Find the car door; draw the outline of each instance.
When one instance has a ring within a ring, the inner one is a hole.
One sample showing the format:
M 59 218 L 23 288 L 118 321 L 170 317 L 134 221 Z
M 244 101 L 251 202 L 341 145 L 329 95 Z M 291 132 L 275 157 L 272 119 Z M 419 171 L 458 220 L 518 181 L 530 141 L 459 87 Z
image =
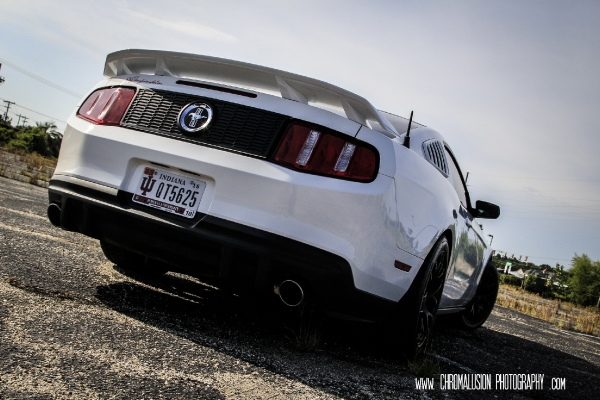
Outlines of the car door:
M 476 273 L 482 263 L 483 254 L 482 241 L 477 231 L 477 227 L 473 217 L 469 211 L 470 206 L 468 192 L 461 172 L 455 158 L 446 146 L 445 151 L 450 172 L 448 177 L 458 196 L 459 201 L 454 214 L 456 220 L 455 229 L 455 245 L 450 262 L 448 274 L 440 306 L 445 307 L 454 307 L 464 305 L 468 300 Z

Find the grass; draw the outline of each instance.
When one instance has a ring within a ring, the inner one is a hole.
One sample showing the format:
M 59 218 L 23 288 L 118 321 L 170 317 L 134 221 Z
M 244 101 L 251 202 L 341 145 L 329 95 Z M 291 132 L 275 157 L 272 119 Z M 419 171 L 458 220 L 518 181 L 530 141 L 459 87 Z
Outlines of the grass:
M 303 352 L 316 352 L 320 351 L 321 345 L 321 336 L 319 328 L 313 325 L 313 315 L 312 311 L 307 311 L 305 307 L 301 307 L 299 317 L 300 321 L 298 330 L 297 331 L 290 329 L 292 332 L 292 336 L 288 338 L 296 349 Z
M 50 158 L 42 156 L 37 153 L 28 153 L 22 150 L 18 149 L 14 149 L 0 148 L 3 151 L 7 153 L 11 153 L 15 155 L 15 160 L 18 158 L 23 162 L 27 164 L 29 168 L 34 169 L 40 169 L 43 167 L 50 167 L 54 168 L 57 163 L 57 158 Z
M 563 302 L 556 300 L 545 299 L 537 295 L 518 288 L 506 285 L 501 285 L 497 300 L 497 304 L 544 320 L 552 323 L 560 328 L 598 336 L 600 336 L 600 310 L 594 307 L 583 308 L 567 302 Z
M 418 377 L 435 377 L 439 375 L 441 370 L 439 360 L 435 355 L 428 352 L 427 351 L 424 355 L 412 361 L 409 361 L 407 367 L 408 372 Z
M 48 182 L 51 176 L 46 173 L 46 167 L 56 168 L 57 159 L 44 157 L 36 153 L 27 153 L 21 150 L 0 148 L 1 151 L 5 153 L 0 166 L 0 176 L 7 176 L 6 171 L 10 163 L 19 161 L 24 163 L 27 165 L 27 169 L 20 172 L 20 174 L 29 178 L 29 184 L 37 185 L 39 181 Z M 7 157 L 9 153 L 13 155 Z
M 47 158 L 40 155 L 36 153 L 25 153 L 21 154 L 18 154 L 23 162 L 25 162 L 30 168 L 38 170 L 42 169 L 44 167 L 52 167 L 52 168 L 56 167 L 57 159 L 53 158 Z

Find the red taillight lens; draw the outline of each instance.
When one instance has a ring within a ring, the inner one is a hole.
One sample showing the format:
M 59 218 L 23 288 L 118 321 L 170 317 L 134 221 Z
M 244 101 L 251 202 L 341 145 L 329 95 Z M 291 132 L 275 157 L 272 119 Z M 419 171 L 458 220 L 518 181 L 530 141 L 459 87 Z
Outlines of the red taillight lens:
M 296 124 L 292 124 L 287 129 L 273 157 L 273 161 L 290 168 L 311 173 L 336 177 L 364 182 L 373 181 L 376 175 L 378 166 L 377 152 L 369 146 L 356 140 L 342 138 L 326 132 L 320 128 Z
M 105 125 L 118 125 L 135 94 L 135 89 L 120 87 L 115 88 L 109 88 L 97 90 L 90 95 L 79 109 L 77 115 L 80 117 L 96 124 Z

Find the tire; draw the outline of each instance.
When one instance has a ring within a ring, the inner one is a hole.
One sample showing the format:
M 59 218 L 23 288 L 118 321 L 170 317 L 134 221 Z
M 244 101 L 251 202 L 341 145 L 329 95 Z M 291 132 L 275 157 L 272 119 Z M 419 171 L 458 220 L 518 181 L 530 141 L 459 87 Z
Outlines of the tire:
M 100 242 L 102 250 L 106 258 L 121 268 L 125 270 L 154 276 L 161 275 L 169 271 L 164 268 L 147 264 L 146 261 L 146 257 L 140 254 L 132 252 L 102 240 Z
M 433 247 L 420 270 L 412 286 L 399 304 L 399 309 L 394 324 L 395 338 L 400 337 L 402 345 L 399 350 L 411 361 L 424 352 L 429 341 L 439 306 L 445 281 L 450 252 L 447 239 L 443 236 Z
M 474 330 L 483 325 L 491 313 L 497 297 L 499 286 L 499 276 L 495 267 L 489 262 L 484 270 L 475 294 L 473 298 L 467 305 L 466 309 L 458 315 L 453 322 L 456 327 L 466 330 Z

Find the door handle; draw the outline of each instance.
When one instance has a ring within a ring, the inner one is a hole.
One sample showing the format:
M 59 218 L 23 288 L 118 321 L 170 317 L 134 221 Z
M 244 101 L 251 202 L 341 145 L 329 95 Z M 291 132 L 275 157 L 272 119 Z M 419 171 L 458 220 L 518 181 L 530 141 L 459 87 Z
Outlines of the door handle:
M 459 214 L 464 218 L 466 226 L 470 228 L 471 228 L 472 224 L 472 220 L 469 212 L 464 208 L 463 209 L 462 204 L 459 209 Z

